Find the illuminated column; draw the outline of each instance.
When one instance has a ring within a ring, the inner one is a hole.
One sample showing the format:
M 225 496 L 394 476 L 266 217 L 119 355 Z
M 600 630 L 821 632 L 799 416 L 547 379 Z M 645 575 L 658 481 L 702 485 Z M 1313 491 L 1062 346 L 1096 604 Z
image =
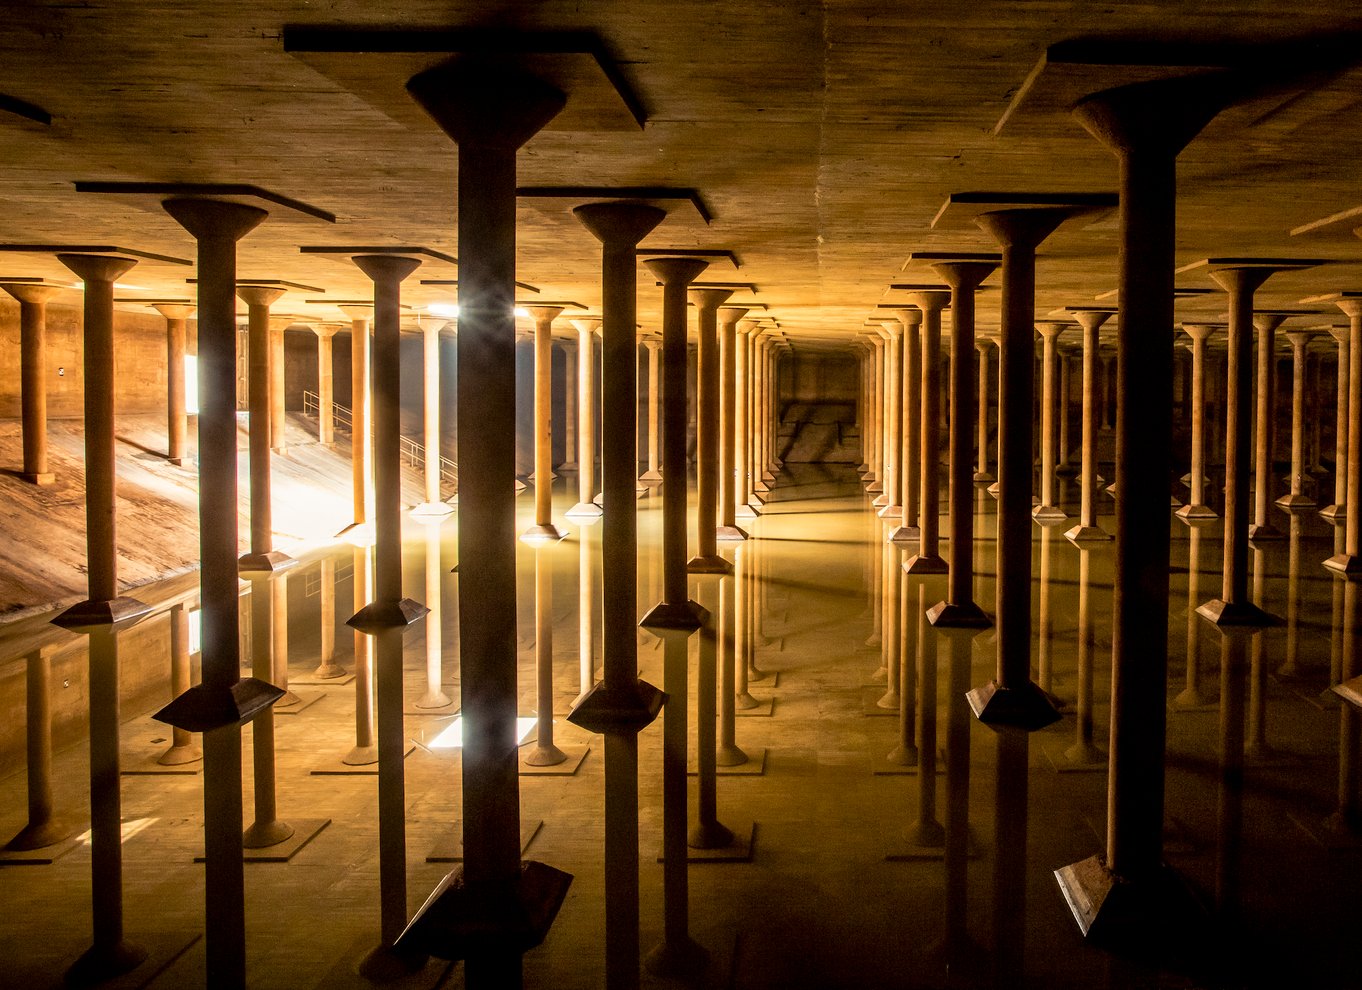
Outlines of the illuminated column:
M 20 853 L 52 847 L 69 839 L 81 830 L 76 824 L 56 818 L 53 788 L 51 666 L 50 657 L 44 649 L 38 648 L 27 653 L 25 681 L 26 776 L 28 817 L 25 826 L 1 849 L 0 853 Z
M 976 341 L 976 348 L 979 354 L 978 361 L 978 429 L 977 446 L 978 466 L 973 478 L 975 482 L 992 482 L 997 479 L 989 469 L 989 376 L 991 361 L 989 353 L 994 344 L 990 336 L 980 336 Z
M 923 321 L 922 309 L 906 306 L 895 313 L 903 329 L 900 386 L 900 411 L 902 443 L 899 448 L 898 463 L 902 506 L 898 528 L 890 533 L 890 539 L 896 542 L 919 540 L 920 490 L 921 482 L 920 469 L 922 424 L 920 418 L 922 389 L 920 328 Z
M 1072 373 L 1071 358 L 1075 349 L 1067 345 L 1058 349 L 1058 387 L 1057 462 L 1055 472 L 1058 477 L 1071 477 L 1077 473 L 1070 463 L 1071 444 L 1070 437 L 1070 422 Z
M 359 528 L 371 530 L 371 511 L 373 496 L 370 468 L 372 461 L 372 418 L 370 408 L 371 323 L 373 308 L 367 305 L 347 304 L 339 307 L 351 319 L 351 459 L 352 467 L 353 523 L 345 532 Z
M 1310 508 L 1316 505 L 1315 499 L 1303 493 L 1303 482 L 1306 471 L 1305 450 L 1306 411 L 1305 407 L 1306 383 L 1306 349 L 1314 334 L 1308 331 L 1292 331 L 1285 334 L 1290 343 L 1292 351 L 1292 436 L 1290 489 L 1288 494 L 1277 499 L 1276 504 L 1288 508 Z
M 1216 518 L 1216 512 L 1205 504 L 1205 485 L 1207 477 L 1206 395 L 1205 372 L 1207 339 L 1218 327 L 1208 324 L 1182 324 L 1182 330 L 1191 340 L 1192 364 L 1190 495 L 1188 503 L 1176 512 L 1182 519 L 1205 519 Z
M 1338 524 L 1346 517 L 1349 450 L 1349 413 L 1350 391 L 1349 385 L 1350 351 L 1349 345 L 1351 330 L 1347 328 L 1330 328 L 1330 334 L 1337 344 L 1336 383 L 1334 493 L 1333 503 L 1320 511 L 1320 515 Z
M 453 507 L 443 501 L 441 494 L 442 467 L 441 462 L 440 396 L 441 392 L 440 341 L 441 323 L 423 325 L 423 436 L 425 501 L 411 510 L 414 516 L 442 516 L 453 512 Z M 536 378 L 536 415 L 538 400 L 539 383 Z M 540 477 L 549 478 L 553 473 L 546 469 Z
M 690 292 L 697 309 L 699 344 L 697 386 L 697 553 L 687 564 L 688 572 L 698 574 L 731 574 L 732 564 L 717 554 L 717 511 L 720 425 L 719 420 L 719 358 L 717 342 L 717 309 L 733 294 L 731 289 L 693 288 Z
M 319 609 L 320 617 L 319 640 L 319 665 L 313 673 L 313 677 L 324 680 L 345 676 L 347 670 L 335 662 L 335 561 L 333 557 L 327 556 L 320 561 L 319 590 Z
M 737 369 L 737 324 L 747 312 L 746 308 L 724 307 L 719 311 L 720 378 L 719 383 L 719 467 L 717 540 L 745 540 L 747 533 L 736 525 L 736 448 L 738 444 L 737 421 L 738 392 Z
M 313 324 L 312 328 L 318 339 L 318 443 L 328 447 L 334 445 L 334 374 L 333 345 L 334 337 L 340 327 L 334 324 Z
M 283 294 L 284 290 L 273 286 L 237 286 L 237 294 L 248 306 L 249 418 L 250 422 L 249 439 L 251 549 L 240 558 L 242 572 L 270 572 L 293 564 L 295 560 L 273 548 L 271 480 L 271 424 L 272 420 L 271 363 L 272 355 L 269 306 Z
M 194 308 L 188 305 L 160 303 L 153 306 L 166 320 L 167 328 L 167 458 L 173 465 L 182 465 L 186 455 L 187 418 L 185 380 L 186 330 L 187 320 Z
M 270 321 L 269 330 L 269 411 L 270 446 L 276 453 L 284 453 L 287 447 L 286 434 L 286 401 L 284 332 L 293 321 L 291 316 Z
M 171 691 L 174 698 L 189 690 L 192 685 L 191 672 L 189 616 L 184 603 L 177 603 L 171 606 L 168 615 L 169 639 L 171 659 Z M 202 751 L 188 730 L 180 727 L 173 727 L 171 745 L 157 758 L 157 763 L 166 766 L 178 766 L 200 761 L 202 757 Z
M 1064 322 L 1043 321 L 1035 324 L 1043 340 L 1042 361 L 1041 428 L 1040 492 L 1041 503 L 1032 510 L 1032 517 L 1041 522 L 1059 522 L 1068 517 L 1056 504 L 1055 492 L 1056 457 L 1055 452 L 1055 386 L 1058 338 L 1071 324 Z
M 736 488 L 734 513 L 735 519 L 755 519 L 759 513 L 752 503 L 752 479 L 751 434 L 753 423 L 751 400 L 753 386 L 751 356 L 753 334 L 758 330 L 754 320 L 742 320 L 737 327 L 735 375 L 736 400 L 734 431 L 736 439 Z
M 533 420 L 534 454 L 535 522 L 520 538 L 530 543 L 553 542 L 561 540 L 565 535 L 554 526 L 552 519 L 552 437 L 551 396 L 552 324 L 564 307 L 558 306 L 531 306 L 529 312 L 535 323 L 533 342 L 534 352 L 534 415 Z
M 1110 536 L 1097 523 L 1097 472 L 1096 437 L 1100 412 L 1097 406 L 1097 370 L 1100 329 L 1116 311 L 1108 309 L 1084 309 L 1072 311 L 1082 330 L 1082 445 L 1080 475 L 1080 511 L 1078 524 L 1067 531 L 1064 536 L 1074 542 L 1109 540 Z M 1199 449 L 1194 438 L 1194 450 Z
M 424 710 L 446 708 L 453 702 L 443 690 L 442 616 L 442 580 L 446 571 L 441 562 L 441 529 L 438 521 L 433 520 L 425 526 L 425 601 L 428 611 L 425 621 L 426 692 L 413 706 Z
M 1344 544 L 1343 552 L 1335 555 L 1325 562 L 1326 567 L 1346 575 L 1362 573 L 1362 492 L 1362 293 L 1346 293 L 1335 302 L 1350 320 L 1347 354 L 1348 409 L 1347 416 L 1347 435 Z
M 578 471 L 578 502 L 564 514 L 571 519 L 600 517 L 603 508 L 594 501 L 597 491 L 595 485 L 595 424 L 594 351 L 593 334 L 599 330 L 601 322 L 598 318 L 570 320 L 578 334 L 577 357 L 577 449 Z
M 21 419 L 23 458 L 22 479 L 36 485 L 46 485 L 55 482 L 55 475 L 49 471 L 46 414 L 46 360 L 45 315 L 47 301 L 61 289 L 58 285 L 31 283 L 3 283 L 0 287 L 20 302 L 20 363 Z
M 146 615 L 150 608 L 138 600 L 118 595 L 116 516 L 115 418 L 113 282 L 137 263 L 131 258 L 85 254 L 57 254 L 58 260 L 84 281 L 83 345 L 86 523 L 88 598 L 62 612 L 53 623 L 88 636 L 88 686 L 92 919 L 94 944 L 68 970 L 67 981 L 78 985 L 99 982 L 133 970 L 146 958 L 146 951 L 124 938 L 119 727 L 120 716 L 118 627 L 126 627 Z
M 647 448 L 648 452 L 648 467 L 640 480 L 649 483 L 655 483 L 663 480 L 659 467 L 660 409 L 660 355 L 662 344 L 660 338 L 646 337 L 643 342 L 648 354 L 647 406 L 648 412 Z
M 910 574 L 938 574 L 948 572 L 948 567 L 939 554 L 939 521 L 940 515 L 938 491 L 940 418 L 940 384 L 939 380 L 941 311 L 951 299 L 950 291 L 921 290 L 913 292 L 911 297 L 922 313 L 920 376 L 921 380 L 920 422 L 919 543 L 919 552 L 903 564 L 903 570 Z
M 274 705 L 259 713 L 252 722 L 253 792 L 254 821 L 243 833 L 242 845 L 247 849 L 265 848 L 284 842 L 294 835 L 294 826 L 278 819 L 277 808 Z M 275 614 L 269 571 L 255 570 L 250 573 L 250 632 L 252 677 L 278 685 L 273 638 L 276 621 L 286 617 Z M 283 580 L 282 575 L 274 585 L 281 586 Z M 286 703 L 287 693 L 280 703 Z
M 576 345 L 560 341 L 560 346 L 564 356 L 564 415 L 563 419 L 564 437 L 564 460 L 559 469 L 565 472 L 577 470 L 577 432 L 576 387 L 577 376 L 576 365 Z
M 905 458 L 904 427 L 903 374 L 904 328 L 896 319 L 881 321 L 880 327 L 885 343 L 883 429 L 884 434 L 882 492 L 872 504 L 880 507 L 878 514 L 882 519 L 903 515 L 905 496 L 901 494 L 901 484 L 907 464 L 900 466 Z
M 1258 330 L 1257 353 L 1257 394 L 1255 452 L 1254 519 L 1249 531 L 1249 540 L 1281 539 L 1284 535 L 1269 520 L 1273 471 L 1273 444 L 1276 415 L 1276 373 L 1275 330 L 1285 320 L 1287 313 L 1256 312 L 1253 316 L 1253 325 Z
M 869 336 L 871 369 L 870 376 L 871 387 L 869 407 L 870 469 L 868 482 L 865 489 L 868 494 L 877 495 L 883 492 L 883 474 L 885 441 L 884 362 L 886 343 L 879 333 Z M 762 341 L 762 393 L 760 397 L 763 422 L 765 415 L 765 382 L 769 369 L 766 360 L 766 341 Z M 763 470 L 765 461 L 759 457 L 757 470 Z M 764 458 L 764 445 L 758 449 Z
M 762 336 L 763 330 L 759 328 L 752 333 L 752 350 L 750 363 L 754 384 L 751 406 L 751 443 L 750 466 L 753 494 L 752 501 L 758 505 L 765 504 L 762 496 L 770 492 L 764 458 L 765 448 L 765 434 L 768 418 L 768 412 L 765 400 L 768 376 L 767 355 L 770 339 Z M 875 477 L 867 475 L 862 479 L 875 484 Z M 872 453 L 877 439 L 872 435 Z

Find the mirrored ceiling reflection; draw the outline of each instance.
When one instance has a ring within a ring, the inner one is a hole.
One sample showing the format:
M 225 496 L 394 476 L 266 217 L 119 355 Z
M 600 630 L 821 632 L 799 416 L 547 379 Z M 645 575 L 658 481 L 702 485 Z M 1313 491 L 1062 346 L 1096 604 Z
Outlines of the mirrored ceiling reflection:
M 730 577 L 691 576 L 690 595 L 712 608 L 712 628 L 689 639 L 689 933 L 712 960 L 699 985 L 764 988 L 897 987 L 1358 986 L 1352 935 L 1362 902 L 1362 844 L 1356 843 L 1358 723 L 1327 688 L 1356 672 L 1357 589 L 1318 566 L 1335 551 L 1335 528 L 1315 513 L 1280 513 L 1281 540 L 1256 544 L 1248 561 L 1252 599 L 1281 621 L 1259 633 L 1224 635 L 1194 612 L 1221 587 L 1221 523 L 1168 517 L 1173 550 L 1167 697 L 1167 736 L 1164 856 L 1200 906 L 1196 926 L 1168 943 L 1116 954 L 1083 941 L 1052 874 L 1105 848 L 1114 544 L 1069 542 L 1062 527 L 1032 529 L 1032 677 L 1059 705 L 1063 718 L 1038 732 L 994 731 L 974 719 L 964 694 L 995 675 L 995 630 L 942 632 L 921 618 L 945 594 L 945 577 L 904 574 L 912 544 L 894 544 L 846 466 L 790 464 L 745 542 L 719 544 L 736 569 Z M 274 711 L 272 762 L 263 762 L 248 726 L 243 760 L 244 822 L 262 841 L 247 852 L 247 955 L 251 986 L 357 986 L 354 967 L 380 926 L 378 724 L 394 714 L 375 687 L 376 655 L 344 622 L 366 599 L 370 552 L 344 546 L 242 587 L 243 668 L 286 680 L 290 694 Z M 525 955 L 526 986 L 565 988 L 604 986 L 603 743 L 565 719 L 571 703 L 601 676 L 601 525 L 568 522 L 563 543 L 520 547 L 517 622 L 522 841 L 526 856 L 574 874 L 574 885 L 544 944 Z M 92 854 L 88 706 L 109 697 L 91 689 L 85 637 L 16 627 L 3 648 L 0 749 L 1 898 L 14 906 L 0 926 L 4 986 L 52 986 L 90 942 Z M 123 916 L 128 936 L 161 957 L 150 987 L 202 986 L 203 822 L 199 742 L 149 718 L 197 675 L 195 589 L 182 579 L 147 594 L 156 614 L 119 634 Z M 405 523 L 404 590 L 433 610 L 405 633 L 402 698 L 407 901 L 412 911 L 462 855 L 458 583 L 457 520 Z M 663 935 L 663 720 L 639 736 L 640 943 L 645 955 Z M 662 595 L 660 498 L 639 499 L 639 610 Z M 993 611 L 996 502 L 981 486 L 975 495 L 975 599 Z M 667 644 L 640 631 L 640 676 L 662 686 Z M 422 986 L 462 986 L 460 967 L 431 963 Z M 1074 515 L 1078 487 L 1061 479 L 1055 498 Z M 555 519 L 575 501 L 567 481 L 553 490 Z M 1101 524 L 1111 529 L 1112 500 L 1102 495 Z M 533 505 L 522 496 L 520 524 L 531 522 Z

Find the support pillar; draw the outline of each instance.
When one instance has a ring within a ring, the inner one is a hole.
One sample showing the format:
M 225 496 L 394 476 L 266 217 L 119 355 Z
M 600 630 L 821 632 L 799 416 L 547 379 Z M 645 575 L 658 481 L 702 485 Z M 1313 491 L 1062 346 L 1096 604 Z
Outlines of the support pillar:
M 48 457 L 46 382 L 47 370 L 46 361 L 45 316 L 47 303 L 61 288 L 56 285 L 25 283 L 5 283 L 0 286 L 20 303 L 20 374 L 23 465 L 20 478 L 36 485 L 54 484 L 55 474 L 49 470 Z
M 736 467 L 738 386 L 737 377 L 737 325 L 747 313 L 747 309 L 739 307 L 724 307 L 719 310 L 720 378 L 719 384 L 720 398 L 719 423 L 720 431 L 717 540 L 739 541 L 747 539 L 747 533 L 736 525 Z
M 1190 338 L 1192 358 L 1191 405 L 1191 431 L 1190 496 L 1187 504 L 1175 513 L 1185 520 L 1217 518 L 1217 513 L 1205 503 L 1205 486 L 1207 478 L 1206 393 L 1206 340 L 1218 327 L 1211 324 L 1182 324 L 1182 330 Z
M 885 444 L 884 399 L 885 383 L 884 374 L 886 343 L 881 335 L 875 334 L 869 337 L 870 351 L 870 400 L 869 404 L 870 422 L 870 471 L 865 491 L 875 497 L 883 492 L 883 475 Z M 766 380 L 769 374 L 765 341 L 759 352 L 762 368 L 759 402 L 762 428 L 757 432 L 760 442 L 757 472 L 765 472 L 765 449 L 764 432 L 766 413 Z
M 1042 523 L 1058 523 L 1067 518 L 1066 513 L 1057 505 L 1055 496 L 1056 460 L 1055 398 L 1057 365 L 1057 343 L 1059 336 L 1072 325 L 1065 322 L 1040 321 L 1035 325 L 1042 338 L 1041 454 L 1040 465 L 1040 504 L 1032 510 L 1033 518 Z
M 734 515 L 736 519 L 752 519 L 760 515 L 753 504 L 752 479 L 751 433 L 753 424 L 752 405 L 753 382 L 751 356 L 753 335 L 758 332 L 758 327 L 754 320 L 742 320 L 737 325 L 735 380 L 736 397 L 734 431 L 736 439 L 736 486 Z
M 1350 320 L 1347 350 L 1347 375 L 1348 393 L 1346 475 L 1344 513 L 1345 519 L 1344 550 L 1325 561 L 1325 566 L 1336 572 L 1350 576 L 1362 573 L 1362 467 L 1362 295 L 1345 294 L 1336 303 Z
M 293 321 L 290 317 L 270 322 L 268 341 L 269 355 L 268 359 L 269 373 L 269 446 L 274 452 L 282 454 L 287 450 L 286 429 L 286 402 L 284 332 Z
M 1275 422 L 1276 418 L 1276 362 L 1275 331 L 1285 318 L 1282 313 L 1258 312 L 1253 315 L 1253 324 L 1257 332 L 1257 368 L 1256 375 L 1257 391 L 1255 453 L 1254 514 L 1248 537 L 1254 541 L 1283 539 L 1284 534 L 1273 525 L 1269 516 L 1272 497 Z
M 411 510 L 412 515 L 441 517 L 452 513 L 454 507 L 443 501 L 441 490 L 442 472 L 440 406 L 441 387 L 440 346 L 441 323 L 433 323 L 423 327 L 423 457 L 424 501 Z M 538 340 L 536 336 L 536 430 L 538 430 L 539 375 L 538 364 Z M 536 439 L 536 471 L 541 470 L 538 466 L 539 451 Z M 552 476 L 551 470 L 537 476 L 547 478 Z
M 574 520 L 601 517 L 602 507 L 596 502 L 595 471 L 596 432 L 595 419 L 596 398 L 594 381 L 595 375 L 595 350 L 593 336 L 601 327 L 601 320 L 591 318 L 570 320 L 578 334 L 577 357 L 577 446 L 578 468 L 578 502 L 564 514 Z
M 1307 347 L 1314 336 L 1313 332 L 1296 330 L 1285 334 L 1292 348 L 1292 426 L 1291 471 L 1288 494 L 1276 499 L 1276 504 L 1288 509 L 1313 508 L 1317 504 L 1314 498 L 1304 493 L 1304 480 L 1307 468 L 1305 451 L 1306 431 L 1306 399 Z
M 194 309 L 190 305 L 161 303 L 153 306 L 167 321 L 167 458 L 170 463 L 181 467 L 186 456 L 186 444 L 187 424 L 185 378 L 186 332 L 187 320 Z
M 920 360 L 919 461 L 918 508 L 919 552 L 904 563 L 903 570 L 909 574 L 942 574 L 949 570 L 939 553 L 939 531 L 940 507 L 938 490 L 940 417 L 940 386 L 939 379 L 941 310 L 951 301 L 952 293 L 944 290 L 915 291 L 911 297 L 923 315 L 920 338 Z
M 334 336 L 340 328 L 333 324 L 314 324 L 312 328 L 318 339 L 318 444 L 330 447 L 334 446 L 334 372 L 333 349 Z
M 565 535 L 552 522 L 552 449 L 551 408 L 552 324 L 564 307 L 557 306 L 533 306 L 528 308 L 535 325 L 533 342 L 534 350 L 534 457 L 535 523 L 520 537 L 523 541 L 536 544 L 561 541 Z
M 717 500 L 719 492 L 720 431 L 719 412 L 720 373 L 717 336 L 718 309 L 732 294 L 732 290 L 692 287 L 691 294 L 697 309 L 699 344 L 697 380 L 697 553 L 687 563 L 688 572 L 694 574 L 729 574 L 733 569 L 731 563 L 719 555 L 717 549 Z
M 976 339 L 976 348 L 978 352 L 978 406 L 977 469 L 972 479 L 977 483 L 992 483 L 996 481 L 996 477 L 990 469 L 989 450 L 989 418 L 990 398 L 989 379 L 991 360 L 988 354 L 994 345 L 991 337 L 984 336 Z
M 1100 528 L 1097 521 L 1097 496 L 1098 490 L 1096 446 L 1097 422 L 1100 415 L 1097 400 L 1097 370 L 1100 328 L 1116 311 L 1108 309 L 1072 310 L 1083 331 L 1082 358 L 1082 445 L 1080 475 L 1080 516 L 1078 525 L 1064 533 L 1071 542 L 1099 541 L 1111 539 L 1110 535 Z
M 248 356 L 249 376 L 248 391 L 251 549 L 239 559 L 242 572 L 271 572 L 295 564 L 293 558 L 273 548 L 271 477 L 272 419 L 274 415 L 271 330 L 270 305 L 285 292 L 273 286 L 237 286 L 237 295 L 248 305 Z
M 904 476 L 909 467 L 905 453 L 904 376 L 904 327 L 898 320 L 883 320 L 880 325 L 885 344 L 884 417 L 884 451 L 883 492 L 873 502 L 880 507 L 877 514 L 882 518 L 892 518 L 903 514 L 906 496 L 903 492 Z
M 646 337 L 643 342 L 648 355 L 648 390 L 647 395 L 648 425 L 647 434 L 648 468 L 639 480 L 652 485 L 662 481 L 659 458 L 660 418 L 660 355 L 662 343 L 659 337 Z
M 1349 378 L 1351 329 L 1334 327 L 1329 331 L 1337 346 L 1336 379 L 1334 490 L 1334 499 L 1332 504 L 1320 510 L 1320 515 L 1338 525 L 1346 516 L 1348 475 L 1350 382 Z
M 899 399 L 900 441 L 896 448 L 896 463 L 901 505 L 898 527 L 889 534 L 890 541 L 899 543 L 919 541 L 921 428 L 921 355 L 920 330 L 923 318 L 921 310 L 915 307 L 906 307 L 895 312 L 902 329 L 900 371 L 898 387 Z

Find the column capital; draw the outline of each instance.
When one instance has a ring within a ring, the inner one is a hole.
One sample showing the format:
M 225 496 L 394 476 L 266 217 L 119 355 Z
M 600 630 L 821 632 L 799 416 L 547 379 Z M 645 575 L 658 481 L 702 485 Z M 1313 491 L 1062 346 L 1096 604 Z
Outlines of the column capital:
M 884 339 L 892 341 L 902 337 L 904 330 L 903 325 L 896 319 L 883 319 L 879 323 L 879 330 L 877 331 L 883 335 Z
M 952 293 L 949 287 L 944 286 L 939 288 L 926 288 L 916 289 L 909 293 L 909 300 L 925 315 L 929 313 L 938 313 L 949 305 Z
M 895 311 L 896 317 L 905 330 L 912 329 L 920 326 L 923 321 L 923 313 L 921 309 L 915 306 L 907 306 Z
M 306 324 L 319 338 L 328 339 L 332 337 L 342 328 L 342 324 L 332 323 L 310 323 Z
M 1067 321 L 1036 321 L 1035 326 L 1036 331 L 1043 338 L 1050 340 L 1055 340 L 1066 330 L 1072 328 L 1074 324 Z
M 106 255 L 71 253 L 58 253 L 57 259 L 85 282 L 94 281 L 105 281 L 112 282 L 137 264 L 136 259 L 113 255 Z
M 1317 331 L 1312 329 L 1292 329 L 1282 334 L 1290 344 L 1294 356 L 1302 354 L 1311 341 L 1317 336 Z
M 372 322 L 374 309 L 372 303 L 345 303 L 338 306 L 341 312 L 351 320 L 352 324 L 362 322 L 367 324 Z
M 1099 330 L 1113 316 L 1118 312 L 1113 308 L 1081 308 L 1071 307 L 1067 310 L 1085 331 Z
M 719 323 L 726 326 L 731 325 L 736 326 L 746 315 L 750 311 L 746 307 L 734 307 L 726 306 L 719 309 L 718 314 Z
M 564 310 L 564 306 L 542 305 L 531 305 L 524 308 L 537 327 L 541 325 L 551 326 L 553 322 Z
M 982 335 L 976 335 L 974 342 L 975 348 L 982 354 L 987 352 L 991 347 L 995 346 L 995 341 L 990 337 Z
M 1225 328 L 1225 324 L 1219 323 L 1184 323 L 1180 325 L 1180 330 L 1195 342 L 1201 342 L 1206 340 L 1215 332 Z
M 249 306 L 258 306 L 269 307 L 285 293 L 286 289 L 280 287 L 255 285 L 237 285 L 236 290 L 236 295 Z
M 29 305 L 44 305 L 65 286 L 49 283 L 25 282 L 0 282 L 0 287 L 22 304 Z
M 1253 317 L 1253 327 L 1261 333 L 1271 332 L 1276 330 L 1290 314 L 1269 311 L 1267 312 L 1254 312 Z
M 709 267 L 709 262 L 701 258 L 689 257 L 675 257 L 673 258 L 649 258 L 644 260 L 644 265 L 665 285 L 671 283 L 689 284 Z
M 735 292 L 731 289 L 722 289 L 691 286 L 689 292 L 692 301 L 700 312 L 715 311 Z
M 1335 305 L 1347 316 L 1351 319 L 1355 319 L 1362 316 L 1362 296 L 1353 296 L 1349 294 L 1335 300 Z
M 1346 348 L 1350 342 L 1350 327 L 1331 326 L 1328 331 L 1329 335 L 1339 344 L 1341 348 Z
M 647 336 L 642 339 L 642 342 L 647 349 L 651 352 L 659 350 L 662 346 L 662 342 L 659 338 Z
M 186 303 L 155 303 L 150 306 L 167 320 L 186 320 L 193 315 L 196 306 Z
M 574 318 L 569 321 L 573 327 L 581 333 L 588 334 L 599 333 L 602 325 L 602 318 L 588 317 L 586 318 Z

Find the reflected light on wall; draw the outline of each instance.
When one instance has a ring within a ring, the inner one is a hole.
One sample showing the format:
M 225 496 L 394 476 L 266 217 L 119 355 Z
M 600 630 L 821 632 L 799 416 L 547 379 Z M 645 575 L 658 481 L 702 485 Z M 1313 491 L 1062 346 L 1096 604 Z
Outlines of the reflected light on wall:
M 462 744 L 462 716 L 456 716 L 445 728 L 425 743 L 426 747 L 433 750 L 461 748 Z M 517 731 L 517 745 L 523 745 L 536 726 L 536 719 L 532 717 L 518 717 L 516 721 Z

